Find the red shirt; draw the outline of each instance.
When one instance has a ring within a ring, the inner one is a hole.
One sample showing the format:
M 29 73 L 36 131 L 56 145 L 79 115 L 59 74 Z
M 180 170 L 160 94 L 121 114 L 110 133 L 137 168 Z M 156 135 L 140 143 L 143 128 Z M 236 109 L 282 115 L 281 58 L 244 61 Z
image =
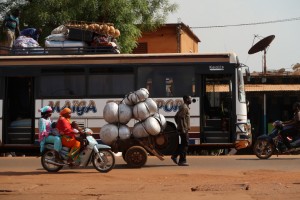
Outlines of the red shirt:
M 74 137 L 74 133 L 70 123 L 65 117 L 60 116 L 57 122 L 56 127 L 59 131 L 61 135 L 67 135 L 73 137 Z

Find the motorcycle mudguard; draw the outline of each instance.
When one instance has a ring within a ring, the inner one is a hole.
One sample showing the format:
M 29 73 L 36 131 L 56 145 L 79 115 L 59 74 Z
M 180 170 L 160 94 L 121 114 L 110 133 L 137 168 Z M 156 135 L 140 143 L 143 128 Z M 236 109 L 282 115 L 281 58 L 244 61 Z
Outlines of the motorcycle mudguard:
M 265 135 L 261 135 L 256 138 L 258 139 L 269 139 L 269 136 L 264 134 Z
M 96 145 L 98 149 L 111 149 L 111 147 L 107 145 L 103 144 L 98 144 Z
M 272 138 L 268 135 L 265 134 L 263 135 L 258 136 L 256 140 L 268 140 L 268 141 L 273 143 L 273 142 Z

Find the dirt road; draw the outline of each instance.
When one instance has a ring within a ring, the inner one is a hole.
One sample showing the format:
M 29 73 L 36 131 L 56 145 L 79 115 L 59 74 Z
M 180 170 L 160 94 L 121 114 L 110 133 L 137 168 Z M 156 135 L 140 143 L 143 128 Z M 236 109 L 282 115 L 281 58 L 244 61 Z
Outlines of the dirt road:
M 269 160 L 259 160 L 253 156 L 195 156 L 187 157 L 191 166 L 185 167 L 175 166 L 168 157 L 165 161 L 160 161 L 155 157 L 149 157 L 145 167 L 138 169 L 128 169 L 121 157 L 117 157 L 116 167 L 111 172 L 104 174 L 98 172 L 91 167 L 87 169 L 64 169 L 58 173 L 48 173 L 42 169 L 38 158 L 30 157 L 32 158 L 0 158 L 0 200 L 26 200 L 33 199 L 54 200 L 66 199 L 75 200 L 79 199 L 96 200 L 167 200 L 171 199 L 206 200 L 214 199 L 227 200 L 243 199 L 244 200 L 269 200 L 284 199 L 293 200 L 300 199 L 300 156 L 285 156 L 275 157 Z

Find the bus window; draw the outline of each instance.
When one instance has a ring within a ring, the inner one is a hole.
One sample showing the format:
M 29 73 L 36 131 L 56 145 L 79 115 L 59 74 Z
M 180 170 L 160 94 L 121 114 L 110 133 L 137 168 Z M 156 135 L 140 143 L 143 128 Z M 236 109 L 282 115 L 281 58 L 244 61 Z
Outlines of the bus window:
M 88 85 L 88 95 L 94 96 L 107 95 L 119 95 L 123 96 L 128 93 L 132 91 L 134 91 L 134 75 L 132 74 L 109 74 L 105 75 L 91 75 L 89 76 Z
M 174 84 L 173 78 L 168 78 L 167 76 L 166 81 L 166 95 L 167 97 L 171 97 L 174 96 L 173 93 L 173 82 Z
M 39 88 L 39 96 L 44 97 L 60 97 L 81 96 L 85 95 L 85 76 L 83 75 L 57 75 L 49 76 L 51 75 L 41 76 L 40 79 L 38 86 Z
M 205 83 L 205 107 L 204 105 L 205 112 L 208 118 L 220 118 L 226 116 L 228 117 L 231 111 L 232 107 L 231 108 L 232 100 L 232 82 L 230 78 L 230 76 L 226 76 L 222 75 L 221 77 L 207 77 Z
M 138 87 L 144 87 L 148 89 L 152 97 L 168 97 L 172 96 L 176 97 L 180 97 L 184 95 L 193 95 L 194 81 L 194 71 L 192 67 L 186 66 L 184 68 L 175 66 L 173 67 L 140 67 L 138 70 Z

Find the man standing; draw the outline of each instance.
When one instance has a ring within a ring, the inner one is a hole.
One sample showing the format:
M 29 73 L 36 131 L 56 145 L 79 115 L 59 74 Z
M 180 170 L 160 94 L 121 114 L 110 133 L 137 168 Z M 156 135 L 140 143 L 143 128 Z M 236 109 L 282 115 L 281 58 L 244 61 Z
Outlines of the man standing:
M 3 31 L 6 38 L 5 42 L 5 46 L 11 48 L 16 37 L 16 36 L 20 35 L 19 24 L 19 19 L 20 13 L 19 9 L 15 9 L 12 13 L 7 14 L 4 19 L 2 26 L 2 31 Z
M 27 28 L 21 31 L 21 36 L 31 37 L 32 38 L 37 41 L 38 41 L 38 39 L 42 32 L 42 29 L 40 28 L 37 29 L 33 28 Z
M 180 106 L 178 111 L 175 116 L 175 120 L 177 124 L 177 130 L 179 134 L 181 142 L 181 144 L 179 144 L 178 148 L 171 157 L 174 163 L 178 164 L 180 166 L 187 166 L 189 165 L 186 160 L 186 156 L 188 148 L 189 141 L 189 137 L 188 132 L 190 129 L 190 119 L 189 106 L 191 103 L 191 97 L 189 96 L 183 96 L 183 100 L 184 102 L 185 103 Z M 179 160 L 177 163 L 177 158 L 179 154 Z

